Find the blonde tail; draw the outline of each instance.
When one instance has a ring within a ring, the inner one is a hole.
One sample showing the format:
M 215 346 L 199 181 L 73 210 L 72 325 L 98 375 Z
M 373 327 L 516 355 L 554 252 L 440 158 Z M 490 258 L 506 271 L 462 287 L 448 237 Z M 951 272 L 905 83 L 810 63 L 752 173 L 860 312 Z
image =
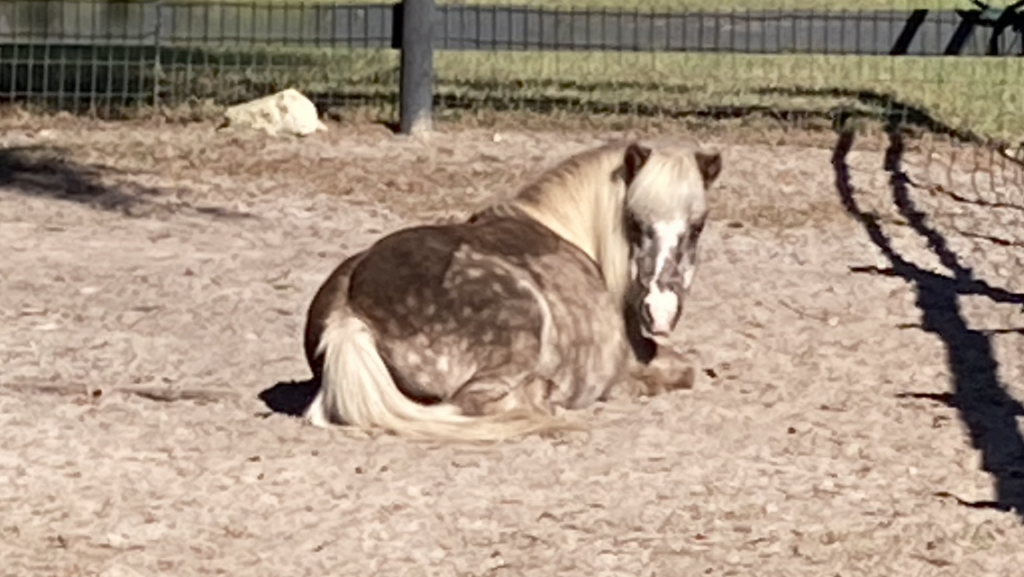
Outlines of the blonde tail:
M 377 349 L 374 336 L 366 323 L 354 315 L 341 318 L 331 317 L 323 333 L 317 354 L 325 354 L 320 388 L 313 402 L 305 413 L 305 420 L 320 427 L 339 422 L 366 430 L 383 429 L 405 437 L 428 440 L 465 441 L 499 441 L 514 437 L 555 430 L 581 430 L 580 426 L 537 412 L 524 412 L 513 415 L 465 416 L 458 407 L 450 404 L 422 405 L 405 396 L 394 381 Z

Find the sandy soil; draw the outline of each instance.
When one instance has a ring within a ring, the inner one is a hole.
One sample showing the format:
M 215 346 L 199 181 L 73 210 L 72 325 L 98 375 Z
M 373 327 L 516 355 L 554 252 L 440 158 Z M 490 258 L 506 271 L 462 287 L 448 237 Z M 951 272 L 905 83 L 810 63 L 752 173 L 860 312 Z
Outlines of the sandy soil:
M 557 440 L 532 438 L 491 448 L 429 445 L 308 427 L 286 412 L 308 374 L 300 349 L 305 308 L 320 282 L 343 257 L 390 229 L 467 210 L 490 194 L 507 193 L 549 163 L 609 135 L 512 133 L 455 130 L 423 143 L 370 127 L 338 126 L 302 142 L 212 132 L 210 125 L 167 126 L 5 119 L 0 131 L 0 574 L 13 576 L 284 575 L 513 575 L 1018 576 L 1024 563 L 1022 520 L 1024 500 L 1024 449 L 1019 424 L 1024 396 L 1024 188 L 1020 170 L 972 153 L 906 151 L 907 195 L 926 218 L 898 209 L 882 151 L 855 151 L 833 164 L 833 151 L 821 148 L 726 146 L 727 165 L 702 248 L 702 265 L 678 340 L 700 352 L 701 377 L 694 389 L 589 410 L 594 433 Z M 847 216 L 839 192 L 852 189 L 855 203 L 879 217 L 862 221 Z

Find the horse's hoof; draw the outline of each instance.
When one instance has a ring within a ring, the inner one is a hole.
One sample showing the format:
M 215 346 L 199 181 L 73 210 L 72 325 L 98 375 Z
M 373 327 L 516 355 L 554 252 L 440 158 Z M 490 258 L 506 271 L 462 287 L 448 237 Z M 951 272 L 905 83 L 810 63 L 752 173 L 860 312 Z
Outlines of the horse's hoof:
M 652 364 L 647 366 L 639 378 L 644 385 L 648 396 L 654 396 L 680 390 L 688 390 L 694 388 L 696 373 L 693 367 L 689 365 L 681 368 L 677 364 L 669 363 L 658 363 L 656 359 Z

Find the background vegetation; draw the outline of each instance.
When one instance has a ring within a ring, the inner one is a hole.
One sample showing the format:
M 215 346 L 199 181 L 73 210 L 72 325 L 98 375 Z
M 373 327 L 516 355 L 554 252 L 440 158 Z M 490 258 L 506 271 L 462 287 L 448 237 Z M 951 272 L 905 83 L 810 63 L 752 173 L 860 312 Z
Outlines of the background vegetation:
M 1015 142 L 1024 132 L 1024 116 L 1021 111 L 1022 62 L 1020 58 L 921 57 L 582 52 L 519 52 L 495 51 L 439 51 L 435 54 L 437 115 L 440 121 L 491 117 L 505 113 L 533 113 L 548 117 L 639 122 L 685 121 L 692 122 L 771 122 L 807 128 L 825 127 L 839 119 L 856 117 L 905 123 L 935 132 L 968 132 L 987 138 Z M 77 43 L 8 44 L 0 46 L 0 65 L 6 70 L 0 85 L 0 99 L 53 107 L 91 110 L 100 114 L 117 115 L 156 103 L 193 115 L 205 115 L 223 106 L 291 85 L 308 94 L 322 107 L 343 118 L 359 112 L 384 121 L 395 120 L 398 89 L 398 54 L 396 50 L 296 45 L 295 39 L 249 44 L 241 34 L 237 43 L 205 42 L 208 30 L 169 45 L 102 47 L 84 40 Z M 973 7 L 967 0 L 860 0 L 846 4 L 831 0 L 639 0 L 628 10 L 741 10 L 785 7 L 842 10 Z M 470 0 L 464 3 L 532 5 L 563 9 L 613 8 L 622 4 L 612 0 Z M 0 13 L 18 19 L 35 3 L 10 2 Z M 138 5 L 116 4 L 120 17 L 127 18 Z M 210 9 L 211 1 L 194 2 L 195 11 Z M 297 1 L 275 4 L 299 9 Z M 52 22 L 54 3 L 44 13 Z M 124 29 L 126 39 L 137 32 Z

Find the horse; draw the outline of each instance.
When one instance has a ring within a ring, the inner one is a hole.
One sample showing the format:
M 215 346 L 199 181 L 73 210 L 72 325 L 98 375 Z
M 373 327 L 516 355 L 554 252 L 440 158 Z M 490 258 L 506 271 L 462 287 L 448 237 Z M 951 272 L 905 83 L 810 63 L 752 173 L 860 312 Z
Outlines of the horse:
M 663 342 L 676 328 L 696 270 L 698 242 L 708 215 L 707 194 L 723 168 L 720 152 L 666 139 L 612 142 L 583 151 L 550 168 L 507 200 L 496 200 L 461 222 L 413 225 L 390 233 L 342 261 L 321 285 L 309 306 L 304 338 L 306 358 L 319 389 L 302 416 L 311 426 L 326 427 L 337 424 L 419 440 L 495 442 L 522 436 L 580 428 L 557 414 L 607 400 L 616 383 L 626 378 L 641 349 L 636 342 Z

